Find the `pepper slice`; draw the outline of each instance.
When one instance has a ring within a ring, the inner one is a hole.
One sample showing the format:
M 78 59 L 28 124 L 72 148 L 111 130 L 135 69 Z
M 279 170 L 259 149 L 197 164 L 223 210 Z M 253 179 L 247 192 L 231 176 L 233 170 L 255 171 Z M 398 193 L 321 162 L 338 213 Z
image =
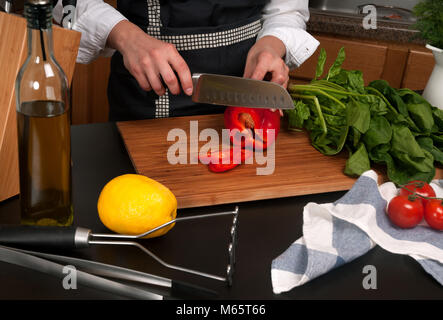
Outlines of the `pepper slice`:
M 229 151 L 224 150 L 216 152 L 212 154 L 209 151 L 208 154 L 203 156 L 199 156 L 200 161 L 208 164 L 209 171 L 216 172 L 223 172 L 231 170 L 238 166 L 242 163 L 245 163 L 253 154 L 252 150 L 240 149 L 241 154 L 239 155 L 240 159 L 239 159 L 241 163 L 235 163 L 234 162 L 234 150 L 239 150 L 230 147 Z M 215 158 L 218 161 L 214 161 Z

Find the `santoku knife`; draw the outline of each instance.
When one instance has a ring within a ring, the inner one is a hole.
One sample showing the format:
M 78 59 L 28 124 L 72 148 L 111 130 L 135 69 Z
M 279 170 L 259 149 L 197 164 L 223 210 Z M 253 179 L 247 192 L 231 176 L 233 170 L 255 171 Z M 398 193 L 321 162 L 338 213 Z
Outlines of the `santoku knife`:
M 231 106 L 255 108 L 282 109 L 294 109 L 293 100 L 285 88 L 278 84 L 270 82 L 243 78 L 239 77 L 211 74 L 193 74 L 192 77 L 194 88 L 192 98 L 193 102 L 226 106 Z

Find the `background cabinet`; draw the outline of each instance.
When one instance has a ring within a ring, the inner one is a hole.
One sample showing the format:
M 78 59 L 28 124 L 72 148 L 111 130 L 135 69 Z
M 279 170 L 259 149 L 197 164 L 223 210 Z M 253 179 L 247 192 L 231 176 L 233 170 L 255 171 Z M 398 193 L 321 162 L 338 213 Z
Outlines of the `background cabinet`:
M 409 50 L 408 59 L 405 68 L 404 75 L 402 81 L 401 87 L 408 88 L 415 90 L 423 90 L 431 74 L 435 64 L 435 60 L 430 50 L 423 48 Z
M 108 121 L 108 110 L 107 87 L 110 70 L 110 58 L 101 57 L 88 65 L 76 63 L 75 70 L 73 77 L 71 89 L 72 113 L 72 124 L 80 124 L 100 122 L 104 122 Z M 107 3 L 116 7 L 116 0 L 106 0 Z
M 108 121 L 108 110 L 107 87 L 110 70 L 110 58 L 101 57 L 90 64 L 76 64 L 71 90 L 72 112 L 72 124 L 80 124 L 100 122 L 104 122 Z
M 388 81 L 393 87 L 400 88 L 409 88 L 413 90 L 423 90 L 433 69 L 435 62 L 431 51 L 422 46 L 413 44 L 400 44 L 367 40 L 345 38 L 328 35 L 314 35 L 320 42 L 320 48 L 324 48 L 327 53 L 327 61 L 325 71 L 330 67 L 335 59 L 340 48 L 345 47 L 346 57 L 343 67 L 346 69 L 362 70 L 364 76 L 365 84 L 377 79 L 383 79 Z M 315 70 L 320 50 L 316 50 L 318 51 L 299 68 L 292 71 L 291 76 L 294 82 L 309 82 L 315 75 Z

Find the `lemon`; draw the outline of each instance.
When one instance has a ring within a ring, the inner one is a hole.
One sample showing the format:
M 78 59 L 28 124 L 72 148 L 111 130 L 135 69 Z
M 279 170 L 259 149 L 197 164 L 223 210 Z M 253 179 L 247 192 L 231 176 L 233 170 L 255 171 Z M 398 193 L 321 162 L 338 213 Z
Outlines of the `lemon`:
M 177 212 L 177 201 L 174 195 L 167 187 L 160 183 L 143 175 L 135 174 L 126 174 L 117 177 L 108 182 L 101 191 L 98 201 L 97 206 L 99 217 L 103 224 L 109 229 L 117 233 L 133 235 L 144 233 L 172 220 L 175 219 Z M 171 224 L 148 235 L 144 238 L 150 238 L 163 235 L 169 231 L 175 224 Z

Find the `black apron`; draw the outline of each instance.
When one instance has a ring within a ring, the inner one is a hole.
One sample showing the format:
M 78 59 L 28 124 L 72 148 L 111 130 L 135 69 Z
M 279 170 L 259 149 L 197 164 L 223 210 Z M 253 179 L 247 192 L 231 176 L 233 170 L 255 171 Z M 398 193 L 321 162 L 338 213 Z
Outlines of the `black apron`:
M 160 40 L 174 44 L 188 65 L 192 73 L 209 73 L 242 76 L 246 61 L 247 53 L 256 40 L 257 35 L 261 28 L 261 12 L 268 0 L 172 0 L 168 1 L 156 0 L 121 0 L 117 2 L 117 9 L 130 20 L 150 35 Z M 163 96 L 159 96 L 152 90 L 148 92 L 141 89 L 135 79 L 124 66 L 122 55 L 117 51 L 113 56 L 111 62 L 111 70 L 108 87 L 108 96 L 110 108 L 109 117 L 110 121 L 117 121 L 217 113 L 223 112 L 225 108 L 193 103 L 190 97 L 184 94 L 174 95 L 167 90 Z

